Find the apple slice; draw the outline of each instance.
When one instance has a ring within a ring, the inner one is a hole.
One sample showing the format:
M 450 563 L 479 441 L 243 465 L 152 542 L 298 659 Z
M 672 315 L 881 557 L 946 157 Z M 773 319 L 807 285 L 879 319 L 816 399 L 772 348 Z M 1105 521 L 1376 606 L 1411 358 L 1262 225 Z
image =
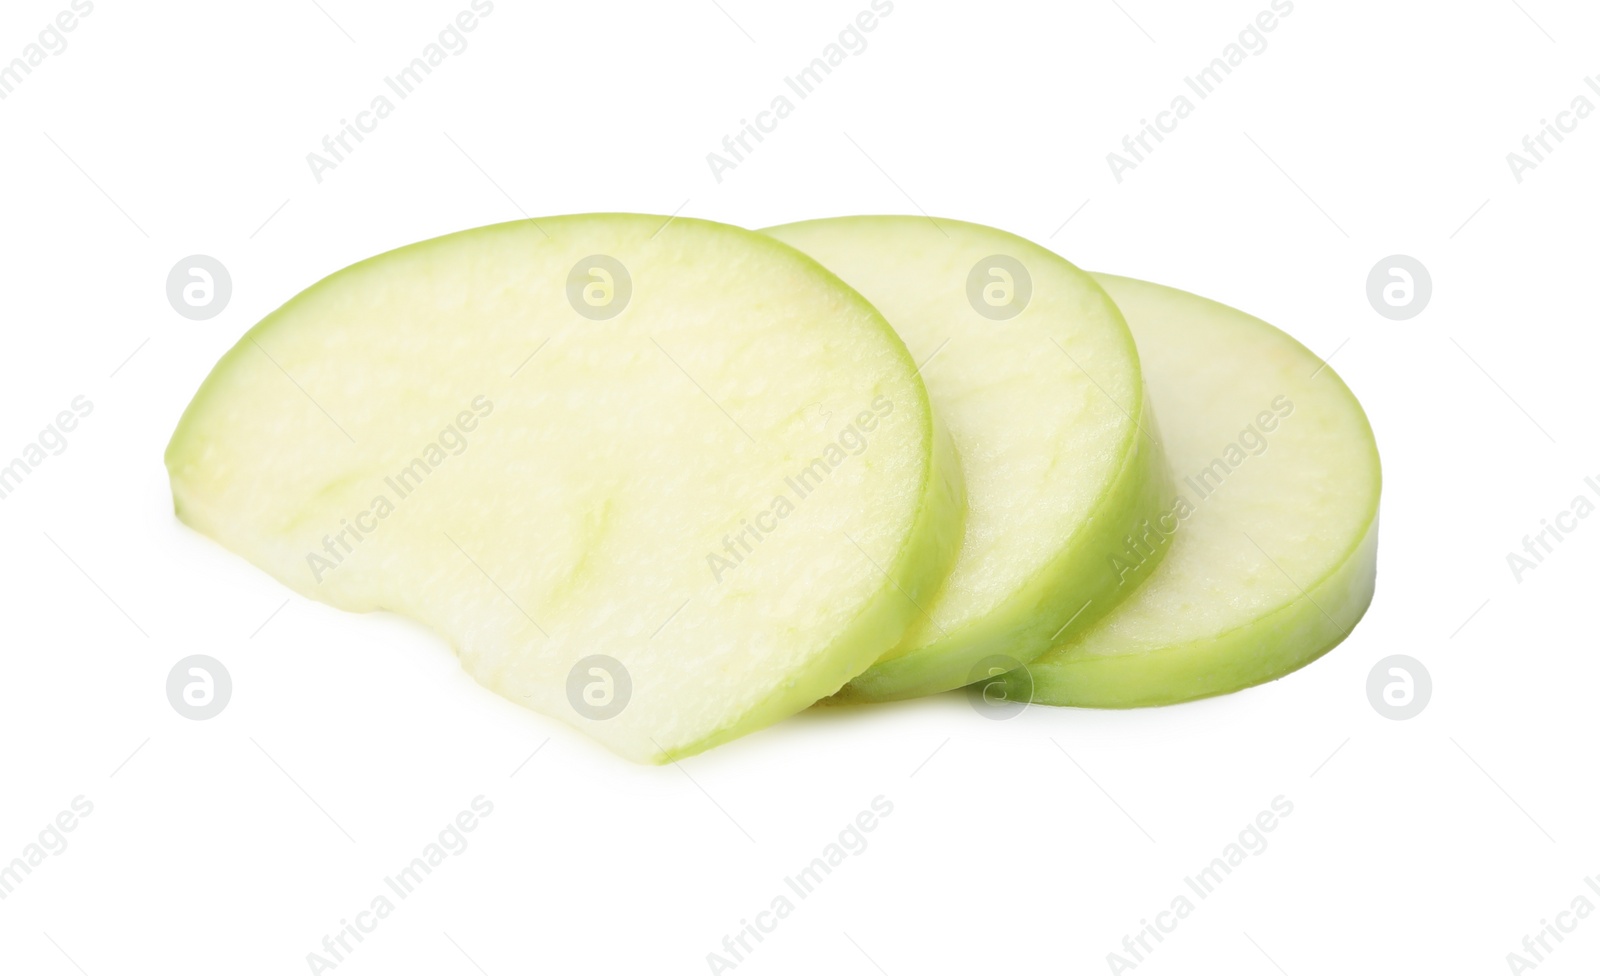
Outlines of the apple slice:
M 449 641 L 476 680 L 512 700 L 571 723 L 627 758 L 659 762 L 692 753 L 774 722 L 833 692 L 893 645 L 954 562 L 963 514 L 958 468 L 904 344 L 863 298 L 814 262 L 767 236 L 698 220 L 614 214 L 559 217 L 489 226 L 404 247 L 349 267 L 312 286 L 258 324 L 216 366 L 185 413 L 166 454 L 178 516 L 303 594 L 351 611 L 392 610 L 426 623 Z
M 904 698 L 952 689 L 1028 661 L 1104 614 L 1160 561 L 1161 550 L 1130 555 L 1130 534 L 1160 511 L 1173 491 L 1163 455 L 1151 435 L 1136 347 L 1120 313 L 1092 279 L 1062 258 L 1021 238 L 992 228 L 941 219 L 888 216 L 814 220 L 766 230 L 833 269 L 881 310 L 913 351 L 940 418 L 948 425 L 962 461 L 970 508 L 961 553 L 946 585 L 897 646 L 840 692 L 839 700 L 872 701 Z
M 1285 333 L 1245 313 L 1173 288 L 1119 277 L 1095 275 L 1126 315 L 1138 343 L 1179 493 L 1146 534 L 1170 551 L 1148 580 L 1104 619 L 1006 680 L 1013 697 L 1031 680 L 1033 701 L 1059 705 L 1122 707 L 1165 704 L 1221 694 L 1280 677 L 1307 664 L 1342 641 L 1364 614 L 1374 590 L 1381 474 L 1373 433 L 1358 401 L 1330 367 Z

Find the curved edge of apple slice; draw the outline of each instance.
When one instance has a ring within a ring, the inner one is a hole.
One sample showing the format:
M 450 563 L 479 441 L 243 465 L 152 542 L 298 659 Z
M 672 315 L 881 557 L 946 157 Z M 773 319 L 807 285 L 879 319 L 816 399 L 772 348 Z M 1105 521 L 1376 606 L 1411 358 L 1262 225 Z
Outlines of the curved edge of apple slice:
M 1226 694 L 1282 678 L 1316 660 L 1343 642 L 1354 630 L 1370 606 L 1375 590 L 1379 518 L 1376 509 L 1361 540 L 1332 571 L 1298 597 L 1271 613 L 1215 636 L 1129 657 L 1086 654 L 1037 662 L 1030 670 L 1033 702 L 1040 704 L 1106 708 L 1129 708 L 1178 703 Z M 1293 649 L 1291 654 L 1258 653 L 1263 649 Z
M 805 685 L 789 685 L 776 690 L 761 703 L 741 715 L 739 721 L 690 744 L 646 757 L 646 761 L 662 764 L 690 756 L 775 723 L 836 692 L 858 667 L 863 644 L 885 649 L 897 642 L 912 620 L 943 585 L 959 553 L 964 536 L 966 505 L 965 486 L 955 445 L 945 426 L 930 412 L 932 452 L 922 498 L 908 541 L 890 567 L 879 567 L 885 578 L 879 592 L 819 657 L 828 661 L 830 666 L 812 669 L 819 675 Z M 848 675 L 843 679 L 822 677 L 825 673 Z
M 909 654 L 877 662 L 828 700 L 829 704 L 867 703 L 907 699 L 951 690 L 1029 663 L 1055 646 L 1058 641 L 1085 631 L 1149 576 L 1167 549 L 1163 543 L 1128 571 L 1117 573 L 1115 559 L 1127 550 L 1126 540 L 1159 517 L 1174 492 L 1173 478 L 1156 430 L 1148 393 L 1144 394 L 1129 435 L 1133 442 L 1124 453 L 1124 464 L 1067 546 L 1024 587 L 983 618 Z

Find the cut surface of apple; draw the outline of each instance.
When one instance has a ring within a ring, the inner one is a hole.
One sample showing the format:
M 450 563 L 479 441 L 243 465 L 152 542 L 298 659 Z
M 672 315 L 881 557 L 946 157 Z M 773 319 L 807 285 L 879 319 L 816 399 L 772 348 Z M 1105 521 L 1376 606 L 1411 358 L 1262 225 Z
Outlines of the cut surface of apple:
M 893 645 L 954 563 L 964 511 L 957 461 L 904 345 L 869 303 L 812 260 L 763 235 L 703 221 L 608 213 L 494 225 L 407 246 L 351 266 L 310 287 L 259 323 L 219 362 L 186 411 L 165 455 L 179 517 L 306 596 L 352 611 L 392 610 L 424 622 L 452 643 L 468 673 L 506 698 L 569 722 L 628 758 L 659 762 L 690 754 L 781 719 L 832 693 Z
M 1018 685 L 1031 684 L 1033 701 L 1050 704 L 1113 707 L 1159 705 L 1225 693 L 1280 677 L 1308 663 L 1342 641 L 1363 615 L 1372 598 L 1375 579 L 1381 473 L 1374 436 L 1359 402 L 1331 368 L 1291 337 L 1257 318 L 1192 294 L 1139 280 L 1095 275 L 1123 311 L 1137 340 L 1178 491 L 1162 518 L 1149 527 L 1150 543 L 1170 550 L 1148 580 L 1105 618 L 1007 680 Z
M 943 589 L 927 602 L 903 640 L 835 697 L 843 701 L 891 700 L 949 690 L 1028 661 L 1100 617 L 1151 571 L 1163 552 L 1131 552 L 1129 535 L 1171 498 L 1170 477 L 1150 423 L 1135 345 L 1119 311 L 1090 277 L 1059 256 L 1011 234 L 974 224 L 921 217 L 883 216 L 811 220 L 764 231 L 818 259 L 871 301 L 902 336 L 919 364 L 937 414 L 949 428 L 961 459 L 969 507 L 961 554 Z

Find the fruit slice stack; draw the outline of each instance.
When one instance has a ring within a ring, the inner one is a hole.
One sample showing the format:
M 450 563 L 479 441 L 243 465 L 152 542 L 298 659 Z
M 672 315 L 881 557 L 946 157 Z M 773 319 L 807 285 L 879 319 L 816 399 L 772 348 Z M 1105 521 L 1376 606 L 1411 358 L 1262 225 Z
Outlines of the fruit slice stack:
M 611 214 L 545 218 L 481 228 L 401 248 L 330 275 L 261 321 L 212 370 L 182 418 L 166 454 L 178 517 L 303 594 L 346 610 L 400 612 L 435 629 L 479 682 L 509 699 L 568 722 L 630 759 L 663 763 L 756 730 L 819 701 L 877 701 L 935 693 L 983 679 L 1044 704 L 1101 706 L 1162 704 L 1235 690 L 1297 669 L 1347 636 L 1373 594 L 1379 473 L 1372 433 L 1356 400 L 1328 367 L 1271 325 L 1191 295 L 1128 279 L 1091 276 L 1029 241 L 975 224 L 907 217 L 834 218 L 754 232 L 698 220 Z

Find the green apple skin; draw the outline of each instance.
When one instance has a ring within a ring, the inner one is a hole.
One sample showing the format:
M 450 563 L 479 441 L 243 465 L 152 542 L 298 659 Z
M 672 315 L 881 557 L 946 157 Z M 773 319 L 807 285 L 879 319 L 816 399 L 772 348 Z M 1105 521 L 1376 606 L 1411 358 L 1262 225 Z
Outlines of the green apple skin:
M 1007 676 L 1006 687 L 1020 695 L 1030 688 L 1034 703 L 1118 709 L 1166 705 L 1227 694 L 1279 679 L 1308 665 L 1342 643 L 1367 612 L 1375 591 L 1378 520 L 1374 518 L 1365 536 L 1330 574 L 1307 590 L 1307 598 L 1285 604 L 1275 612 L 1227 632 L 1165 648 L 1124 661 L 1116 657 L 1055 651 L 1029 665 L 1027 677 Z
M 1145 428 L 1127 454 L 1125 464 L 1092 515 L 1082 524 L 1081 537 L 989 616 L 906 655 L 882 659 L 828 700 L 829 705 L 899 700 L 933 694 L 971 683 L 995 668 L 981 666 L 987 661 L 1035 659 L 1025 648 L 1051 647 L 1089 629 L 1154 572 L 1166 550 L 1162 546 L 1140 561 L 1126 559 L 1128 537 L 1138 535 L 1172 497 L 1173 482 L 1147 398 L 1140 413 Z

